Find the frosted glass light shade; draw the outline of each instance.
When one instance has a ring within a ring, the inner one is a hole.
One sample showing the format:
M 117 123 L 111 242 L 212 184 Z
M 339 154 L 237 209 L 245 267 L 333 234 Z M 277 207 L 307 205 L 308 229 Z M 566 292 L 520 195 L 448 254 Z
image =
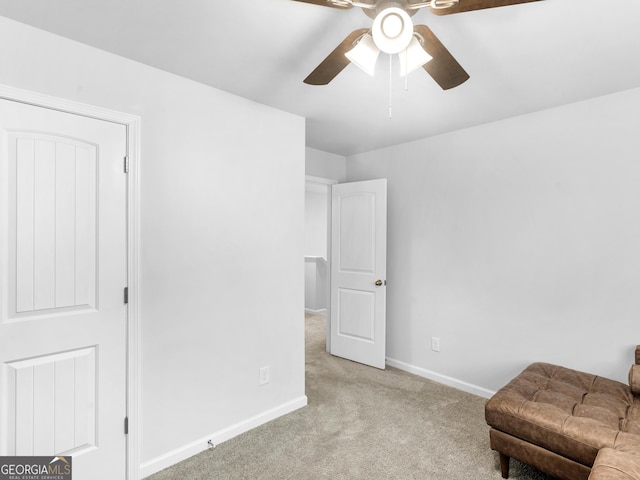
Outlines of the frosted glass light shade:
M 413 24 L 409 15 L 403 9 L 396 7 L 388 7 L 381 11 L 374 20 L 372 31 L 373 39 L 377 47 L 382 51 L 389 54 L 394 54 L 406 49 L 410 42 L 413 36 Z
M 421 67 L 432 60 L 432 56 L 424 50 L 417 38 L 414 36 L 406 49 L 398 53 L 400 66 L 400 75 L 404 76 Z
M 370 34 L 364 34 L 353 49 L 352 49 L 344 54 L 350 61 L 368 74 L 373 76 L 375 72 L 375 67 L 380 51 L 374 43 L 373 38 Z

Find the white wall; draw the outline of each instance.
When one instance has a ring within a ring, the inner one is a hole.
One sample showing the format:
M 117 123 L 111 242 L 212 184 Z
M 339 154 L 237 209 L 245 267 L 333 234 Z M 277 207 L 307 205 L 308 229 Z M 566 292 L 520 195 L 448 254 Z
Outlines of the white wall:
M 0 83 L 138 115 L 142 122 L 141 207 L 141 429 L 141 459 L 144 475 L 206 447 L 206 438 L 220 439 L 307 403 L 304 391 L 303 249 L 304 241 L 304 119 L 299 118 L 38 30 L 0 17 Z M 271 384 L 258 388 L 259 367 L 271 366 Z M 246 142 L 247 131 L 253 140 Z
M 342 156 L 307 147 L 306 150 L 305 165 L 306 175 L 336 180 L 340 182 L 344 181 L 346 177 L 346 158 Z
M 626 381 L 635 346 L 640 338 L 640 88 L 625 92 L 347 158 L 348 181 L 387 177 L 389 190 L 388 269 L 388 326 L 387 355 L 399 366 L 488 395 L 532 361 L 549 361 Z M 430 351 L 431 336 L 441 338 L 441 353 Z
M 306 183 L 305 188 L 305 256 L 314 256 L 327 258 L 328 212 L 328 189 L 326 185 L 310 183 Z

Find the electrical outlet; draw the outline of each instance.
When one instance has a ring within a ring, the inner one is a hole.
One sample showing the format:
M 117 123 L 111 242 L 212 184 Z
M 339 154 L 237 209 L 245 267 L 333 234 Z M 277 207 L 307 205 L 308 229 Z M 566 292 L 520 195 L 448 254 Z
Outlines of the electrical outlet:
M 266 366 L 259 369 L 259 385 L 264 385 L 270 382 L 270 367 Z
M 432 337 L 431 342 L 431 349 L 435 352 L 439 352 L 440 350 L 440 338 L 436 337 Z

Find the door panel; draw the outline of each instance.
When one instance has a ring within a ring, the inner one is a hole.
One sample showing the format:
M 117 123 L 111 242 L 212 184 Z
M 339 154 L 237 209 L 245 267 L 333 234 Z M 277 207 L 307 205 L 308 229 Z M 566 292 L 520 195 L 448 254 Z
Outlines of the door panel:
M 9 154 L 9 230 L 15 229 L 15 270 L 16 274 L 15 291 L 16 306 L 12 313 L 23 314 L 30 312 L 41 314 L 45 311 L 68 307 L 95 307 L 96 289 L 97 189 L 97 150 L 95 145 L 85 144 L 69 139 L 25 132 L 12 132 L 8 134 Z M 9 282 L 13 292 L 14 284 Z
M 127 195 L 123 159 L 126 153 L 126 126 L 6 100 L 0 100 L 0 183 L 3 187 L 0 199 L 0 248 L 2 305 L 0 313 L 0 455 L 73 455 L 73 475 L 76 480 L 126 477 L 126 438 L 123 427 L 126 414 L 126 344 L 127 312 L 122 292 L 127 283 Z
M 331 294 L 331 335 L 330 350 L 331 354 L 379 368 L 385 368 L 386 316 L 386 179 L 334 185 L 332 189 Z
M 96 447 L 96 393 L 97 389 L 96 366 L 96 346 L 88 348 L 60 354 L 51 354 L 26 360 L 6 363 L 9 391 L 8 418 L 16 421 L 11 422 L 12 434 L 8 438 L 8 450 L 19 452 L 33 452 L 32 455 L 51 455 L 51 452 L 78 452 Z
M 338 288 L 339 320 L 339 335 L 356 339 L 373 342 L 375 341 L 375 293 L 344 288 Z
M 342 194 L 337 197 L 337 209 L 340 219 L 338 231 L 340 245 L 338 251 L 340 272 L 365 273 L 375 274 L 376 269 L 375 242 L 375 203 L 376 197 L 374 193 L 366 192 L 353 192 L 346 194 Z

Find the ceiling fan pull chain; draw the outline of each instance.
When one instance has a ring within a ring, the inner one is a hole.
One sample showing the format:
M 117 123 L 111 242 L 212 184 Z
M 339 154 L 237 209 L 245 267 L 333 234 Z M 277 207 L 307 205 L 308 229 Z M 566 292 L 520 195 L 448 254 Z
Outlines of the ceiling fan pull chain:
M 408 80 L 409 76 L 408 67 L 408 56 L 406 53 L 407 48 L 406 50 L 405 48 L 404 62 L 405 60 L 405 67 L 404 71 L 406 72 L 404 78 L 405 76 L 405 92 L 409 91 L 408 90 Z
M 389 59 L 389 119 L 392 119 L 392 83 L 393 79 L 392 72 L 392 63 L 393 57 L 392 55 L 388 55 Z

